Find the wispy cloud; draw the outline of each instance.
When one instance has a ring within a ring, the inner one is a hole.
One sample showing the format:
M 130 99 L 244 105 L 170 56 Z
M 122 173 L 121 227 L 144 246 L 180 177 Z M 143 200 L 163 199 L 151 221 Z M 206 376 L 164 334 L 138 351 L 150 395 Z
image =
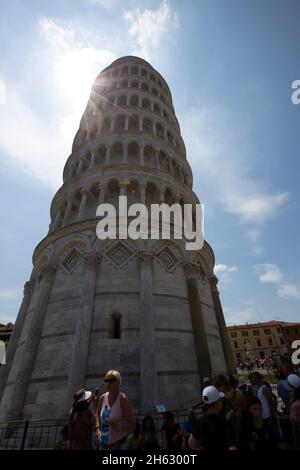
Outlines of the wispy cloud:
M 226 323 L 229 327 L 229 325 L 240 324 L 244 324 L 247 322 L 255 322 L 256 320 L 257 315 L 254 307 L 245 308 L 235 310 L 228 307 L 229 308 L 224 308 L 224 314 L 226 321 Z
M 126 10 L 123 15 L 124 19 L 129 25 L 129 34 L 139 46 L 135 53 L 149 59 L 151 55 L 152 50 L 157 48 L 161 43 L 162 40 L 171 29 L 178 26 L 179 23 L 177 14 L 171 7 L 168 0 L 163 0 L 158 9 L 148 9 L 142 10 L 138 9 L 130 10 Z
M 99 48 L 84 37 L 77 38 L 77 31 L 69 24 L 63 25 L 49 18 L 42 18 L 39 22 L 40 33 L 45 42 L 49 63 L 49 67 L 52 77 L 55 89 L 59 92 L 60 106 L 63 106 L 63 114 L 61 111 L 58 117 L 60 126 L 60 131 L 70 139 L 73 138 L 78 126 L 79 121 L 87 102 L 92 84 L 99 72 L 116 58 L 113 52 L 107 48 Z
M 232 273 L 237 271 L 239 269 L 235 266 L 232 266 L 232 267 L 222 264 L 216 264 L 214 268 L 214 273 L 216 274 L 219 279 L 219 281 L 223 283 L 224 284 L 230 283 L 232 280 Z
M 104 8 L 108 10 L 112 9 L 116 4 L 117 2 L 117 0 L 85 0 L 87 4 L 89 4 L 93 6 L 98 6 Z
M 188 156 L 194 171 L 195 183 L 197 178 L 209 188 L 214 187 L 214 196 L 223 210 L 236 215 L 242 223 L 247 224 L 245 228 L 246 235 L 254 246 L 259 248 L 259 253 L 263 252 L 260 240 L 264 225 L 272 218 L 278 215 L 288 200 L 288 191 L 275 191 L 267 188 L 265 182 L 254 176 L 254 169 L 251 165 L 251 148 L 244 143 L 251 140 L 251 136 L 247 135 L 247 130 L 243 129 L 238 131 L 234 124 L 235 120 L 227 111 L 215 106 L 210 106 L 203 108 L 196 108 L 181 116 L 182 132 L 187 146 Z M 201 180 L 201 174 L 206 175 Z
M 33 57 L 36 53 L 40 60 L 40 67 L 38 71 L 41 77 L 48 76 L 52 87 L 41 89 L 44 96 L 51 96 L 51 108 L 44 113 L 36 110 L 32 103 L 28 103 L 22 88 L 17 84 L 11 84 L 6 89 L 6 99 L 4 104 L 0 106 L 0 123 L 2 132 L 0 134 L 0 146 L 8 156 L 30 175 L 41 180 L 49 186 L 56 189 L 61 183 L 61 177 L 64 164 L 71 150 L 71 145 L 88 98 L 91 86 L 93 81 L 101 69 L 115 59 L 114 55 L 109 49 L 99 48 L 83 38 L 77 39 L 77 32 L 70 24 L 63 24 L 48 18 L 41 18 L 38 25 L 42 41 L 38 51 L 32 51 Z M 34 93 L 34 79 L 31 84 L 27 85 L 33 95 Z
M 6 104 L 0 107 L 0 123 L 2 132 L 0 134 L 0 146 L 11 159 L 16 163 L 28 174 L 44 182 L 56 189 L 61 182 L 61 176 L 64 163 L 66 159 L 67 141 L 57 130 L 49 125 L 39 117 L 26 102 L 18 90 L 8 89 L 6 95 Z
M 283 283 L 286 277 L 284 275 L 276 264 L 267 263 L 263 264 L 255 265 L 254 268 L 258 274 L 261 283 L 272 283 L 277 285 L 277 293 L 280 298 L 285 299 L 289 299 L 300 300 L 300 288 L 293 284 Z
M 284 299 L 289 299 L 300 300 L 300 289 L 296 285 L 288 284 L 282 284 L 284 285 L 280 285 L 278 289 L 278 296 Z
M 274 264 L 267 263 L 265 264 L 256 265 L 256 267 L 261 273 L 259 277 L 260 282 L 265 283 L 278 283 L 282 280 L 283 276 L 283 275 L 278 266 Z
M 250 253 L 251 254 L 255 256 L 259 256 L 263 254 L 264 252 L 264 248 L 262 242 L 263 232 L 261 228 L 252 228 L 245 232 L 245 238 L 251 242 L 251 246 Z

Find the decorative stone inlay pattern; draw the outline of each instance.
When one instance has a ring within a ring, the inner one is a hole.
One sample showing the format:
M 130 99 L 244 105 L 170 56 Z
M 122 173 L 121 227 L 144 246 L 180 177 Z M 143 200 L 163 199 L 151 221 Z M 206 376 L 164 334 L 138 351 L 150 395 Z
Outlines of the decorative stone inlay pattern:
M 173 252 L 170 248 L 166 246 L 156 255 L 156 257 L 159 262 L 168 272 L 172 272 L 176 267 L 180 261 L 180 260 Z
M 200 283 L 201 281 L 202 286 L 205 286 L 207 283 L 207 279 L 208 279 L 206 275 L 204 273 L 200 272 L 199 277 Z
M 75 248 L 73 248 L 65 257 L 61 263 L 60 263 L 64 270 L 69 274 L 73 272 L 75 270 L 82 260 L 82 257 L 80 252 Z
M 134 254 L 134 253 L 124 242 L 118 241 L 116 243 L 105 252 L 103 256 L 113 265 L 118 268 L 123 266 Z

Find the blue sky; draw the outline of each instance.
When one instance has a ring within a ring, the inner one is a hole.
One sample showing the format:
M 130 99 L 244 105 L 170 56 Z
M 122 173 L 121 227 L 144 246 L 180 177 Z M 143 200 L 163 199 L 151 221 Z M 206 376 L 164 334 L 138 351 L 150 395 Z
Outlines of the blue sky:
M 225 316 L 228 324 L 272 320 L 300 321 L 299 214 L 299 141 L 300 107 L 291 103 L 291 83 L 300 78 L 299 44 L 300 40 L 299 18 L 300 6 L 298 1 L 254 0 L 154 0 L 148 1 L 100 0 L 0 1 L 1 12 L 0 21 L 0 159 L 1 223 L 0 322 L 14 321 L 22 298 L 23 285 L 31 274 L 33 249 L 48 231 L 50 201 L 62 182 L 62 171 L 89 94 L 90 88 L 97 74 L 115 59 L 124 55 L 137 55 L 146 59 L 162 74 L 169 84 L 194 177 L 194 190 L 205 205 L 205 237 L 216 253 L 216 268 Z

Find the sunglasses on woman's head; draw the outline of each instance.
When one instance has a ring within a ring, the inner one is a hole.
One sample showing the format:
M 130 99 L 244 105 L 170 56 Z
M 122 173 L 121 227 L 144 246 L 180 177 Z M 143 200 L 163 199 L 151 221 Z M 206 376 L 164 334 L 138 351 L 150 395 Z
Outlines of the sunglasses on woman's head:
M 104 380 L 105 383 L 111 383 L 109 384 L 114 383 L 118 380 L 115 378 L 107 379 L 109 378 L 105 379 Z

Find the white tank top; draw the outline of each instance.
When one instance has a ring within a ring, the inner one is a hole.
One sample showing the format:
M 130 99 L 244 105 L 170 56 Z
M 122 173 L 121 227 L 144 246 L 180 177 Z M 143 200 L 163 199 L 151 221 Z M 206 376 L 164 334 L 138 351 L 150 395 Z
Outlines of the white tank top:
M 120 392 L 112 406 L 110 406 L 108 398 L 109 392 L 106 392 L 103 397 L 102 406 L 100 414 L 100 419 L 101 417 L 106 405 L 110 410 L 110 419 L 116 423 L 121 423 L 123 420 L 123 413 L 121 405 L 121 398 L 124 394 Z M 126 437 L 127 433 L 118 431 L 115 428 L 111 427 L 109 429 L 109 445 L 110 445 L 120 440 L 125 437 Z
M 263 389 L 267 388 L 266 387 L 265 385 L 261 385 L 258 390 L 257 395 L 262 404 L 263 412 L 263 419 L 266 419 L 270 417 L 271 415 L 270 407 L 267 399 L 263 393 Z

